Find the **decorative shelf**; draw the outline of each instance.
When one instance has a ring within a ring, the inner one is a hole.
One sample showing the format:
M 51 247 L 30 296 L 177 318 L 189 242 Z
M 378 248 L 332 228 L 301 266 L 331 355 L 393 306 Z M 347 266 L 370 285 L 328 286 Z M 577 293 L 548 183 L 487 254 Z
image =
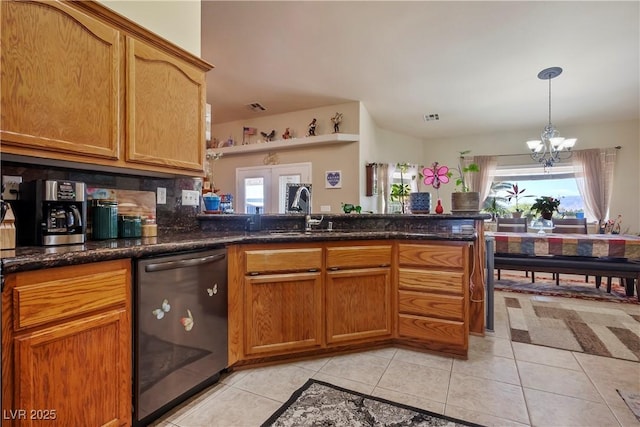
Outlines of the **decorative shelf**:
M 283 150 L 317 146 L 320 145 L 343 143 L 349 143 L 359 141 L 359 134 L 349 134 L 337 133 L 335 134 L 330 134 L 296 138 L 276 140 L 269 142 L 255 143 L 244 145 L 239 145 L 230 147 L 214 148 L 210 150 L 217 153 L 221 153 L 226 156 L 246 153 Z

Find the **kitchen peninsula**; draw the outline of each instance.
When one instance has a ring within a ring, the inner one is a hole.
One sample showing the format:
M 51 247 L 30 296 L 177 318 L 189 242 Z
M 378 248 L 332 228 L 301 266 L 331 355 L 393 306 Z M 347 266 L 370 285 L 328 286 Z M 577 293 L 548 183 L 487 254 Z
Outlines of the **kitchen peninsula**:
M 321 228 L 305 233 L 302 215 L 262 215 L 263 231 L 243 231 L 251 215 L 199 215 L 200 229 L 185 232 L 161 230 L 157 239 L 120 239 L 59 248 L 22 247 L 2 259 L 2 273 L 5 280 L 2 303 L 3 361 L 3 408 L 32 407 L 45 404 L 39 392 L 47 375 L 33 376 L 33 372 L 46 372 L 55 365 L 38 356 L 43 350 L 62 358 L 79 350 L 72 347 L 90 343 L 92 348 L 120 348 L 106 360 L 82 360 L 68 366 L 67 379 L 50 376 L 64 382 L 84 377 L 85 365 L 103 372 L 101 388 L 112 390 L 119 403 L 105 400 L 105 405 L 91 404 L 65 396 L 60 396 L 58 418 L 74 412 L 96 412 L 95 421 L 118 419 L 128 425 L 125 413 L 131 403 L 130 376 L 130 337 L 132 313 L 131 294 L 135 291 L 132 261 L 150 256 L 223 247 L 228 249 L 229 363 L 231 367 L 389 345 L 401 345 L 464 357 L 468 354 L 468 333 L 484 334 L 484 243 L 482 225 L 485 215 L 325 215 Z M 89 351 L 88 358 L 105 353 Z M 32 384 L 21 381 L 31 374 Z M 327 230 L 327 222 L 332 221 L 334 230 Z M 55 301 L 64 302 L 61 308 L 54 307 Z M 62 345 L 65 352 L 52 351 Z

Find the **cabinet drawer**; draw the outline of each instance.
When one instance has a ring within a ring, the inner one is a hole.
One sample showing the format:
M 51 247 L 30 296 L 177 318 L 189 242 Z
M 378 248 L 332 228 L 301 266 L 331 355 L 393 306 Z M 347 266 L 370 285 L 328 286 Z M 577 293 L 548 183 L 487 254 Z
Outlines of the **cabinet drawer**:
M 419 292 L 405 291 L 399 291 L 399 296 L 398 307 L 399 313 L 441 318 L 460 321 L 464 320 L 463 312 L 464 306 L 464 302 L 462 296 L 454 296 L 427 294 Z
M 452 271 L 435 271 L 406 268 L 399 268 L 399 289 L 427 292 L 445 293 L 461 295 L 464 294 L 465 279 L 462 272 Z
M 458 321 L 444 320 L 405 314 L 401 314 L 399 317 L 398 331 L 400 336 L 408 337 L 464 346 L 465 346 L 465 339 L 468 333 L 463 322 Z
M 245 273 L 275 272 L 288 271 L 299 271 L 320 270 L 322 266 L 322 248 L 296 248 L 296 249 L 254 250 L 245 251 L 246 264 Z
M 22 273 L 18 273 L 17 283 L 13 290 L 14 324 L 14 329 L 18 330 L 72 317 L 77 315 L 94 311 L 107 307 L 126 303 L 131 281 L 130 260 L 121 260 L 101 263 L 65 267 Z
M 371 267 L 390 266 L 392 255 L 391 257 L 392 250 L 390 245 L 378 245 L 380 246 L 362 245 L 364 246 L 330 247 L 327 248 L 327 268 L 358 268 Z
M 467 264 L 468 252 L 468 246 L 438 245 L 399 244 L 399 265 L 404 266 L 434 267 L 443 268 L 462 268 Z

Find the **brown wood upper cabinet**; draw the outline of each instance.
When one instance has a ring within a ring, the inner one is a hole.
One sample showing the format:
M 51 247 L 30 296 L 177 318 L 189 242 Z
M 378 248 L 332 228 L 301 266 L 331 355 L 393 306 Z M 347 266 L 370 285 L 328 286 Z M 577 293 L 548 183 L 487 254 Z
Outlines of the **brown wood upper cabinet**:
M 210 64 L 182 50 L 96 2 L 35 1 L 3 1 L 1 7 L 1 111 L 0 134 L 4 153 L 143 171 L 153 171 L 202 176 L 204 157 L 205 72 L 212 68 Z
M 183 61 L 133 38 L 127 38 L 127 113 L 129 117 L 127 124 L 127 142 L 126 161 L 196 171 L 203 171 L 204 151 L 204 117 L 206 93 L 204 72 Z
M 50 156 L 65 159 L 64 154 L 78 155 L 115 160 L 119 158 L 119 133 L 122 65 L 120 32 L 113 28 L 63 3 L 57 2 L 31 2 L 3 1 L 1 7 L 1 96 L 1 135 L 4 153 L 29 154 L 34 150 L 50 152 Z

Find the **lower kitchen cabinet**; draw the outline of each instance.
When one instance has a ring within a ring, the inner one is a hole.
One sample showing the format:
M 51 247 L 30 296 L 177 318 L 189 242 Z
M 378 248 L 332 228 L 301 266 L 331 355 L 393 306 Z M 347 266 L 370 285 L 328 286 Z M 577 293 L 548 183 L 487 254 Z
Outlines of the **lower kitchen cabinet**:
M 131 276 L 130 259 L 32 271 L 8 275 L 2 301 L 2 369 L 3 425 L 30 426 L 111 426 L 131 424 Z
M 262 276 L 247 277 L 245 281 L 245 354 L 250 355 L 269 353 L 283 353 L 322 346 L 322 289 L 321 272 L 304 272 L 285 274 L 270 274 Z
M 386 336 L 390 336 L 392 332 L 391 287 L 391 276 L 389 267 L 354 269 L 338 271 L 329 271 L 326 275 L 326 308 L 327 340 L 328 344 L 334 344 Z
M 352 350 L 368 346 L 396 343 L 466 357 L 469 331 L 469 298 L 470 246 L 469 242 L 353 240 L 304 243 L 233 245 L 229 248 L 229 358 L 230 366 L 274 361 L 286 358 Z
M 399 243 L 398 251 L 398 338 L 427 343 L 434 350 L 466 356 L 468 347 L 469 323 L 468 307 L 469 301 L 469 270 L 470 248 L 468 244 L 444 243 Z

